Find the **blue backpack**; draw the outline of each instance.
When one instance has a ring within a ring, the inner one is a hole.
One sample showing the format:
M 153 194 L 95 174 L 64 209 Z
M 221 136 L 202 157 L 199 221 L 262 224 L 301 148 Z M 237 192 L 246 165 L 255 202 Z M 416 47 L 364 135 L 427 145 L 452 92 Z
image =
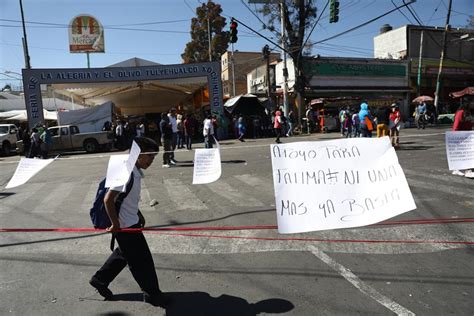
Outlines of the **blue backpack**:
M 109 188 L 105 188 L 106 177 L 99 184 L 94 202 L 92 207 L 90 210 L 90 215 L 93 226 L 97 229 L 103 229 L 107 228 L 111 226 L 111 222 L 109 217 L 105 208 L 104 199 L 106 194 L 109 190 Z M 126 187 L 126 191 L 119 194 L 115 204 L 116 211 L 118 216 L 118 214 L 121 206 L 124 200 L 127 196 L 131 190 L 134 182 L 133 171 L 132 173 Z

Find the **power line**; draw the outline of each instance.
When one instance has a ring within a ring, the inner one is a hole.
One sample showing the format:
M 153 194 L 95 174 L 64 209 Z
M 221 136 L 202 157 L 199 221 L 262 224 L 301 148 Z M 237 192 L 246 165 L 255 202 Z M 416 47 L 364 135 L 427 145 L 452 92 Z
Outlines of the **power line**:
M 408 20 L 410 24 L 414 24 L 413 23 L 400 9 L 398 10 L 407 20 L 407 22 Z M 397 6 L 393 0 L 390 0 L 394 7 L 398 7 Z
M 325 42 L 341 36 L 358 29 L 371 23 L 383 17 L 392 13 L 402 7 L 410 5 L 412 2 L 408 3 L 404 3 L 404 5 L 402 5 L 385 13 L 374 18 L 370 20 L 352 28 L 348 30 L 344 31 L 332 36 L 322 40 L 315 42 L 315 44 L 317 44 Z

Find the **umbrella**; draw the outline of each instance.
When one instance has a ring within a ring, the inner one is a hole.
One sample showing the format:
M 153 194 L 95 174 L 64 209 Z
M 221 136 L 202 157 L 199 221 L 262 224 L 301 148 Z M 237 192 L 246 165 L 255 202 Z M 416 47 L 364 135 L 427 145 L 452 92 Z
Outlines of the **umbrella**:
M 457 98 L 461 97 L 465 95 L 474 95 L 474 87 L 468 87 L 464 89 L 463 90 L 450 93 L 450 96 L 453 98 Z
M 428 96 L 419 96 L 411 101 L 414 103 L 423 102 L 431 101 L 435 100 L 432 97 Z
M 241 114 L 246 115 L 260 115 L 265 113 L 265 109 L 258 99 L 257 96 L 249 94 L 241 95 L 234 97 L 230 99 L 225 102 L 224 107 L 227 111 L 233 115 L 237 115 Z

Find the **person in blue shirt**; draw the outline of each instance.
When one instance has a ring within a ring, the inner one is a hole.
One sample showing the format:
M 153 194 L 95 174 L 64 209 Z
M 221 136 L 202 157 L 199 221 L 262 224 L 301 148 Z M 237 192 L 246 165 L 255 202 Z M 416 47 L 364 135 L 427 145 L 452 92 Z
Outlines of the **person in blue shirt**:
M 425 116 L 426 114 L 427 108 L 426 103 L 421 101 L 418 105 L 415 111 L 415 120 L 417 128 L 418 129 L 422 128 L 423 129 L 425 128 L 426 120 Z
M 369 110 L 367 102 L 363 102 L 360 107 L 361 107 L 360 112 L 359 110 L 360 129 L 361 137 L 372 137 L 372 132 L 374 128 L 374 120 Z

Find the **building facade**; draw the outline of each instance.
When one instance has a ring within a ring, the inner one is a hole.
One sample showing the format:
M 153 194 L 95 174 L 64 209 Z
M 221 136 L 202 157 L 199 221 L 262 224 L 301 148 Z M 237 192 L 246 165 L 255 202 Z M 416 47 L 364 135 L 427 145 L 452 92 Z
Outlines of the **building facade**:
M 444 29 L 442 28 L 407 25 L 393 30 L 389 25 L 385 25 L 378 36 L 374 37 L 374 58 L 405 60 L 409 62 L 409 72 L 411 92 L 411 98 L 420 95 L 430 95 L 434 98 L 443 42 Z M 447 35 L 446 52 L 442 67 L 440 98 L 441 106 L 439 111 L 450 110 L 447 106 L 452 100 L 448 94 L 474 85 L 474 30 L 457 28 L 449 30 Z
M 247 82 L 247 74 L 253 70 L 263 65 L 267 65 L 261 52 L 244 52 L 236 51 L 232 52 L 228 51 L 221 56 L 222 80 L 224 98 L 228 98 L 233 96 L 233 79 L 235 82 L 235 95 L 246 94 L 248 89 Z M 279 58 L 279 54 L 275 53 L 270 53 L 270 62 L 274 61 Z M 232 66 L 232 59 L 234 65 Z M 234 69 L 234 76 L 232 72 Z

